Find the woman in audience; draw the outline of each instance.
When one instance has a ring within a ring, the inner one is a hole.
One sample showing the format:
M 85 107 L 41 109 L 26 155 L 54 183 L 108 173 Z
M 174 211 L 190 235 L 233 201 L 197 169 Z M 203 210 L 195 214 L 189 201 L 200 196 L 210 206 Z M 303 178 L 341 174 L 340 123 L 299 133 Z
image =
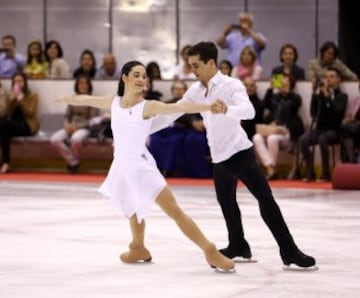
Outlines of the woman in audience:
M 93 79 L 95 76 L 97 70 L 96 67 L 96 61 L 94 55 L 92 51 L 88 49 L 85 49 L 82 53 L 80 57 L 80 65 L 74 72 L 72 77 L 76 78 L 79 76 L 88 76 L 88 77 Z
M 289 146 L 289 141 L 296 142 L 303 133 L 304 131 L 303 123 L 298 113 L 302 100 L 300 96 L 294 92 L 295 81 L 290 75 L 284 75 L 280 89 L 278 93 L 274 93 L 272 83 L 268 90 L 264 99 L 264 105 L 265 111 L 268 110 L 268 115 L 264 117 L 264 121 L 267 125 L 258 126 L 256 133 L 253 138 L 254 147 L 259 157 L 261 162 L 266 169 L 266 173 L 269 180 L 277 177 L 276 169 L 278 153 L 281 146 Z
M 197 78 L 196 77 L 192 71 L 192 67 L 191 66 L 188 62 L 188 50 L 192 47 L 189 45 L 185 45 L 181 50 L 181 57 L 182 61 L 175 67 L 173 80 L 194 80 Z
M 158 63 L 154 61 L 152 61 L 147 64 L 146 69 L 147 77 L 151 80 L 160 80 L 162 79 L 160 67 Z
M 28 85 L 27 78 L 24 73 L 18 73 L 12 76 L 12 86 L 7 103 L 6 113 L 3 118 L 0 118 L 0 139 L 2 154 L 2 164 L 0 172 L 4 174 L 10 171 L 10 142 L 12 137 L 17 136 L 28 136 L 33 135 L 39 130 L 39 122 L 37 118 L 38 100 L 38 96 L 29 90 Z
M 28 44 L 27 53 L 27 59 L 26 64 L 24 68 L 24 71 L 28 78 L 35 79 L 42 79 L 46 77 L 47 77 L 48 66 L 45 57 L 42 47 L 42 45 L 40 41 L 33 41 Z
M 309 61 L 307 70 L 306 75 L 306 79 L 315 82 L 319 81 L 325 77 L 326 71 L 330 68 L 334 68 L 338 70 L 341 76 L 341 81 L 357 80 L 357 75 L 348 68 L 338 57 L 339 52 L 337 47 L 334 42 L 328 41 L 321 46 L 320 51 L 320 57 L 312 59 Z
M 223 74 L 229 76 L 231 76 L 232 70 L 233 68 L 231 62 L 229 60 L 223 59 L 225 60 L 220 61 L 219 65 L 219 69 L 222 73 Z
M 97 116 L 99 111 L 97 109 L 85 106 L 76 106 L 68 105 L 66 111 L 64 127 L 54 133 L 51 138 L 51 142 L 61 156 L 63 157 L 67 164 L 67 168 L 70 173 L 76 173 L 80 165 L 80 151 L 83 145 L 84 140 L 89 136 L 89 125 L 90 121 L 93 117 Z M 75 93 L 78 95 L 92 95 L 92 84 L 90 78 L 86 76 L 78 76 L 75 83 Z
M 304 69 L 296 64 L 296 62 L 298 58 L 298 54 L 297 49 L 294 45 L 290 44 L 284 44 L 281 48 L 279 53 L 280 61 L 282 64 L 272 69 L 272 75 L 284 74 L 291 75 L 296 81 L 299 80 L 304 80 L 305 78 L 305 74 Z
M 248 76 L 252 77 L 255 80 L 259 80 L 261 77 L 263 68 L 260 65 L 257 60 L 257 55 L 255 50 L 250 46 L 245 46 L 243 50 L 241 51 L 239 63 L 236 67 L 233 68 L 231 76 L 239 78 L 241 80 Z
M 70 77 L 69 67 L 68 63 L 64 60 L 63 55 L 63 51 L 61 46 L 59 42 L 55 40 L 51 40 L 46 43 L 45 52 L 45 56 L 48 63 L 48 77 L 51 78 L 55 78 L 59 79 L 68 78 Z

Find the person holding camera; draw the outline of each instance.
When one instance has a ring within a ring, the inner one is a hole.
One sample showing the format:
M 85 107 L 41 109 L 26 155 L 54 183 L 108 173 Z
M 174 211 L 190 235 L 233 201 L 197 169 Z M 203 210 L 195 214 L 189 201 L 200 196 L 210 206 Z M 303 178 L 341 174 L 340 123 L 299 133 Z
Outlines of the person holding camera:
M 16 40 L 14 36 L 10 35 L 2 36 L 2 45 L 0 51 L 0 77 L 10 78 L 16 73 L 23 70 L 25 63 L 25 59 L 22 55 L 15 52 Z
M 30 91 L 28 87 L 27 76 L 23 73 L 15 73 L 12 78 L 12 88 L 9 94 L 6 107 L 5 116 L 0 119 L 0 139 L 2 154 L 2 165 L 0 169 L 0 174 L 7 174 L 10 170 L 10 141 L 13 136 L 28 136 L 33 135 L 39 130 L 39 122 L 37 117 L 38 101 L 38 95 Z
M 305 181 L 315 180 L 314 163 L 314 147 L 312 151 L 309 147 L 316 144 L 320 145 L 322 168 L 322 172 L 319 180 L 324 181 L 330 181 L 329 152 L 329 145 L 335 144 L 339 142 L 340 126 L 343 120 L 347 106 L 348 98 L 347 94 L 343 93 L 339 88 L 341 81 L 340 72 L 335 68 L 328 68 L 325 74 L 325 79 L 318 81 L 314 84 L 310 107 L 310 113 L 313 120 L 310 131 L 304 134 L 300 138 L 300 144 L 302 153 L 307 167 L 307 171 Z
M 253 17 L 250 13 L 244 12 L 246 13 L 240 13 L 238 19 L 238 23 L 229 25 L 226 27 L 223 33 L 217 40 L 217 45 L 223 49 L 228 49 L 228 59 L 234 67 L 238 64 L 241 51 L 242 51 L 245 46 L 250 46 L 254 48 L 257 54 L 258 59 L 261 64 L 261 52 L 265 49 L 266 45 L 266 39 L 263 34 L 260 33 L 253 30 Z

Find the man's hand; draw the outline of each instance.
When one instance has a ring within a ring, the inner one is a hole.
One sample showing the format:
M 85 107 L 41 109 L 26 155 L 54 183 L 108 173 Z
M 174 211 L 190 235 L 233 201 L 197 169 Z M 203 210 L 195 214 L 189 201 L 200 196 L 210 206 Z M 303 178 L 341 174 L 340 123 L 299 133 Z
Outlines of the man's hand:
M 226 113 L 228 108 L 225 102 L 219 99 L 217 99 L 211 106 L 211 112 L 215 114 L 221 113 L 225 114 Z

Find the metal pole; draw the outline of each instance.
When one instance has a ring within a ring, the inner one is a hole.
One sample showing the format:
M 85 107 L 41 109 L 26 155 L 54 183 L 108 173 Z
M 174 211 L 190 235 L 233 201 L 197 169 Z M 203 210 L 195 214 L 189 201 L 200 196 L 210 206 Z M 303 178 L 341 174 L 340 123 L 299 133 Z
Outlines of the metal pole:
M 316 0 L 315 3 L 315 36 L 315 57 L 318 57 L 319 43 L 319 0 Z
M 250 11 L 248 9 L 248 0 L 245 0 L 244 3 L 244 11 L 246 12 Z
M 113 16 L 113 0 L 109 0 L 108 19 L 108 25 L 109 23 L 108 32 L 108 41 L 109 39 L 108 50 L 110 51 L 108 51 L 111 55 L 113 52 Z
M 181 1 L 177 0 L 175 2 L 175 26 L 176 44 L 176 55 L 175 60 L 176 58 L 176 64 L 180 63 L 179 62 L 180 48 L 180 12 L 179 5 L 180 7 L 180 2 Z
M 47 0 L 43 0 L 43 44 L 45 45 L 47 41 Z

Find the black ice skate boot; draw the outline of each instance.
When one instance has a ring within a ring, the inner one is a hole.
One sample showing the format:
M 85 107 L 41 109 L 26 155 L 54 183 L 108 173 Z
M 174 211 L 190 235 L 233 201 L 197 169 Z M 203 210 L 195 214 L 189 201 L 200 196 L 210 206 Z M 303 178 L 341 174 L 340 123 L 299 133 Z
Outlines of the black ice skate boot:
M 231 259 L 235 259 L 235 262 L 256 262 L 258 261 L 252 259 L 252 255 L 250 247 L 247 241 L 244 239 L 239 247 L 234 247 L 229 245 L 228 247 L 219 250 L 222 254 Z
M 280 254 L 284 265 L 283 269 L 286 270 L 291 270 L 314 271 L 318 270 L 318 267 L 316 266 L 316 262 L 314 258 L 305 254 L 301 251 L 297 249 L 289 253 L 281 250 L 280 249 Z

